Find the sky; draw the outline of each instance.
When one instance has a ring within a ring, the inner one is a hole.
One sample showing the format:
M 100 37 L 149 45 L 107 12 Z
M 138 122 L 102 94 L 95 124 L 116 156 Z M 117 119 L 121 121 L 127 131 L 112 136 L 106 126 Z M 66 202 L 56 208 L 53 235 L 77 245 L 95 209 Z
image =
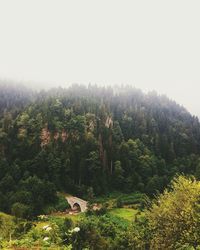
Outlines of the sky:
M 156 0 L 66 0 L 0 0 L 0 79 L 8 79 L 22 82 L 39 88 L 57 86 L 67 86 L 73 83 L 88 84 L 88 83 L 105 85 L 126 84 L 132 85 L 145 91 L 155 90 L 160 94 L 165 94 L 170 98 L 183 105 L 193 114 L 200 116 L 200 13 L 200 0 Z

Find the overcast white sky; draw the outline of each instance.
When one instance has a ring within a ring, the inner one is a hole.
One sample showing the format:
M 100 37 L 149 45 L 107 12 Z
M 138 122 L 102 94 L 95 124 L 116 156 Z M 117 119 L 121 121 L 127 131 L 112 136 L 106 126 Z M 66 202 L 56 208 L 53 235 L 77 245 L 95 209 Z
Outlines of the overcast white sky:
M 17 80 L 38 82 L 40 86 L 55 86 L 74 83 L 83 83 L 114 84 L 118 83 L 131 84 L 146 91 L 155 90 L 161 94 L 166 94 L 171 98 L 182 104 L 195 115 L 200 115 L 200 101 L 199 97 L 200 87 L 200 0 L 187 0 L 145 0 L 65 0 L 0 0 L 0 78 Z

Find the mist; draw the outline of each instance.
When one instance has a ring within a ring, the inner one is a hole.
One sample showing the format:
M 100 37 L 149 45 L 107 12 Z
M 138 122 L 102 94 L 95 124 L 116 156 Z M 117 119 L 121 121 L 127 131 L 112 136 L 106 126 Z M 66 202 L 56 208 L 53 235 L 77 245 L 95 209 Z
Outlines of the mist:
M 0 1 L 0 28 L 1 32 L 0 47 L 0 80 L 19 82 L 35 89 L 47 89 L 60 86 L 67 87 L 73 83 L 107 85 L 115 86 L 120 84 L 136 86 L 146 92 L 154 90 L 160 94 L 164 94 L 187 108 L 192 114 L 200 116 L 200 103 L 198 99 L 200 87 L 200 76 L 199 72 L 200 64 L 200 41 L 199 30 L 200 18 L 199 14 L 200 6 L 199 1 L 138 1 L 113 1 L 96 1 L 92 0 L 80 1 L 53 0 L 33 1 L 20 0 L 16 1 Z

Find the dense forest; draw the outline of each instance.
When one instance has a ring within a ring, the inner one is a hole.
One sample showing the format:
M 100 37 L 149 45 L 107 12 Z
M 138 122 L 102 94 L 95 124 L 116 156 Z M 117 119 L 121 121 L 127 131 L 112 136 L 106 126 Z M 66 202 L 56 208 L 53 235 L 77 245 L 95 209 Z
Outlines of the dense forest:
M 160 96 L 153 92 L 145 94 L 141 91 L 130 86 L 119 86 L 118 88 L 75 85 L 65 89 L 59 88 L 37 92 L 21 87 L 1 83 L 0 88 L 0 210 L 9 213 L 13 213 L 20 209 L 22 217 L 30 218 L 43 212 L 45 206 L 56 202 L 56 191 L 62 191 L 84 197 L 91 194 L 96 196 L 119 190 L 125 193 L 139 192 L 145 193 L 150 197 L 156 193 L 162 191 L 176 174 L 191 174 L 200 179 L 200 124 L 198 118 L 193 116 L 183 107 L 164 96 Z

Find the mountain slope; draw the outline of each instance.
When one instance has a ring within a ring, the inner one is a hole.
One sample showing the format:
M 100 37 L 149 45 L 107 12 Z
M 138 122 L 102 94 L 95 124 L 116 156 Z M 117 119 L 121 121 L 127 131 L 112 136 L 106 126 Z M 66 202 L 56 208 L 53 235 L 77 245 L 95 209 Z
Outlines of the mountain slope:
M 156 190 L 163 190 L 173 175 L 180 172 L 187 174 L 198 174 L 200 145 L 200 125 L 198 119 L 189 114 L 187 110 L 164 96 L 158 96 L 155 92 L 145 95 L 139 90 L 129 87 L 116 89 L 93 86 L 86 87 L 75 85 L 67 89 L 60 88 L 38 93 L 33 101 L 30 96 L 28 102 L 23 107 L 16 117 L 7 118 L 12 109 L 1 119 L 0 128 L 0 152 L 1 156 L 0 167 L 0 204 L 4 204 L 3 211 L 10 211 L 16 202 L 27 206 L 28 214 L 34 214 L 40 212 L 44 204 L 53 202 L 56 198 L 48 199 L 51 194 L 55 194 L 55 190 L 63 190 L 81 195 L 85 195 L 92 190 L 96 194 L 104 193 L 116 189 L 126 192 L 139 191 L 152 195 Z M 8 202 L 2 203 L 5 199 L 5 195 L 9 196 Z M 48 197 L 45 195 L 48 186 Z

